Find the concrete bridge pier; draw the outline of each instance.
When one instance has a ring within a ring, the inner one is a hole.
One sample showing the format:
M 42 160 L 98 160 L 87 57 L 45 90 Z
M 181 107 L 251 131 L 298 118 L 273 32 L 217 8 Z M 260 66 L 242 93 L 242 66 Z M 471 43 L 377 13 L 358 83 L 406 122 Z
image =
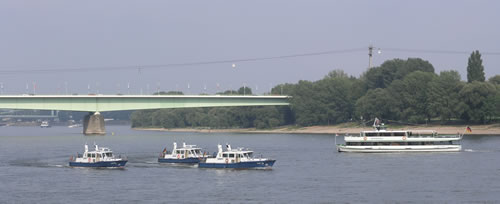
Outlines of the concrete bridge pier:
M 84 117 L 83 128 L 83 134 L 88 135 L 94 135 L 96 134 L 101 135 L 106 134 L 104 119 L 104 117 L 98 112 L 94 112 L 96 113 L 89 112 L 89 114 Z

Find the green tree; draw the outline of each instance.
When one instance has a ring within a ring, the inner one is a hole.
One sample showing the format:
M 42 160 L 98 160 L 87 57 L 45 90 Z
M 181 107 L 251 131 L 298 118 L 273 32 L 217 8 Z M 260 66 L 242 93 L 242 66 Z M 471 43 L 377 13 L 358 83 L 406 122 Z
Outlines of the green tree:
M 500 116 L 500 84 L 496 86 L 496 96 L 495 94 L 493 102 L 494 104 L 494 112 L 493 114 L 496 118 L 497 120 Z
M 164 92 L 166 91 L 161 91 L 153 94 L 154 95 L 184 95 L 183 92 L 179 91 L 172 91 Z
M 221 128 L 229 128 L 238 126 L 234 123 L 234 117 L 233 113 L 230 108 L 222 107 L 220 108 L 213 108 L 209 110 L 208 115 L 210 117 L 210 121 L 209 123 L 210 127 Z
M 474 81 L 472 83 L 468 83 L 461 89 L 459 93 L 460 97 L 465 104 L 463 113 L 462 118 L 468 121 L 472 121 L 484 123 L 491 119 L 491 117 L 495 114 L 498 104 L 495 104 L 495 99 L 497 92 L 496 87 L 490 83 Z
M 434 73 L 434 67 L 427 61 L 423 60 L 419 58 L 408 58 L 407 60 L 397 59 L 390 60 L 386 61 L 378 67 L 372 68 L 363 74 L 362 79 L 366 81 L 366 85 L 368 89 L 383 88 L 387 88 L 394 80 L 403 79 L 407 75 L 415 71 L 430 72 Z
M 482 64 L 481 54 L 480 54 L 478 50 L 477 50 L 473 52 L 472 53 L 468 60 L 467 73 L 467 78 L 469 83 L 473 82 L 474 81 L 484 82 L 485 80 L 484 68 Z
M 251 88 L 250 88 L 246 86 L 244 87 L 240 87 L 238 90 L 238 94 L 241 95 L 252 95 L 252 91 Z
M 410 73 L 402 80 L 397 80 L 393 82 L 389 88 L 389 90 L 396 99 L 398 99 L 398 103 L 399 111 L 401 119 L 405 119 L 410 122 L 415 123 L 421 123 L 425 121 L 425 120 L 429 121 L 435 115 L 430 108 L 429 104 L 431 100 L 429 94 L 430 86 L 430 82 L 434 80 L 437 76 L 433 73 L 418 71 Z
M 387 89 L 376 88 L 378 89 L 373 89 L 368 91 L 363 97 L 359 98 L 356 102 L 356 115 L 361 116 L 366 120 L 370 120 L 376 117 L 383 119 L 397 119 L 397 111 L 398 111 L 396 106 L 397 102 L 395 98 L 394 98 Z
M 258 107 L 254 108 L 254 110 L 256 117 L 253 124 L 255 128 L 260 129 L 265 129 L 272 128 L 276 127 L 280 125 L 284 122 L 278 110 L 274 107 L 268 106 L 264 106 L 266 107 Z
M 176 110 L 168 109 L 161 109 L 157 111 L 156 111 L 152 114 L 153 124 L 153 126 L 166 128 L 170 128 L 183 127 L 183 121 L 179 115 L 174 112 Z
M 463 112 L 463 103 L 460 102 L 459 92 L 462 88 L 464 84 L 461 82 L 461 78 L 460 74 L 456 71 L 442 71 L 439 76 L 432 81 L 430 83 L 429 102 L 430 110 L 436 113 L 436 115 L 440 117 L 441 121 L 448 121 L 453 118 L 459 118 Z
M 324 77 L 327 78 L 349 78 L 348 74 L 346 73 L 342 70 L 337 69 L 332 71 L 331 71 Z
M 500 75 L 496 75 L 490 78 L 489 79 L 488 81 L 493 84 L 498 85 L 500 85 Z
M 273 95 L 293 95 L 294 91 L 295 88 L 297 84 L 294 84 L 287 83 L 283 84 L 280 84 L 272 88 L 271 93 Z
M 131 125 L 133 128 L 138 127 L 149 127 L 153 126 L 152 117 L 152 113 L 156 110 L 141 110 L 139 111 L 134 111 L 131 115 L 131 121 L 132 125 Z
M 304 126 L 315 125 L 313 124 L 318 124 L 321 119 L 322 115 L 322 110 L 320 110 L 319 103 L 314 97 L 316 93 L 313 88 L 313 83 L 309 81 L 300 80 L 296 86 L 295 86 L 291 95 L 292 96 L 290 105 L 292 110 L 295 112 L 296 120 L 297 124 Z
M 329 125 L 348 121 L 352 118 L 354 111 L 354 106 L 355 100 L 351 98 L 353 80 L 345 75 L 329 75 L 323 79 L 314 83 L 315 101 L 320 102 L 318 103 L 321 117 L 320 117 L 318 122 L 321 124 L 325 124 Z

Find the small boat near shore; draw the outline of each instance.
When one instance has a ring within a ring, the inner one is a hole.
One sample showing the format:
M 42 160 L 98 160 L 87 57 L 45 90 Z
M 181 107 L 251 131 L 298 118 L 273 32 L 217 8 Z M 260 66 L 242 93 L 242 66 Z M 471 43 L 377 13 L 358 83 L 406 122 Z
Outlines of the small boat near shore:
M 42 121 L 40 125 L 41 128 L 50 128 L 51 126 L 48 121 Z
M 222 145 L 218 144 L 218 152 L 215 158 L 208 158 L 204 160 L 199 162 L 199 168 L 232 168 L 239 169 L 260 168 L 269 169 L 272 167 L 276 160 L 265 158 L 253 158 L 253 151 L 246 149 L 242 148 L 232 149 L 228 143 L 226 146 L 227 150 L 223 152 Z
M 195 146 L 197 145 L 186 145 L 184 142 L 182 147 L 178 148 L 177 149 L 177 144 L 178 143 L 174 142 L 172 151 L 170 152 L 165 148 L 162 153 L 160 153 L 158 160 L 159 163 L 168 163 L 191 164 L 196 164 L 210 156 L 200 150 L 202 149 L 198 147 Z
M 85 152 L 81 155 L 77 154 L 76 158 L 71 157 L 70 159 L 69 166 L 74 167 L 83 167 L 106 168 L 123 168 L 128 161 L 124 158 L 119 157 L 115 157 L 113 153 L 109 148 L 105 147 L 100 148 L 94 144 L 95 150 L 90 152 L 86 143 L 85 145 Z
M 80 124 L 71 124 L 73 125 L 68 125 L 68 128 L 75 128 L 82 127 L 82 125 Z
M 376 119 L 373 126 L 376 130 L 368 131 L 363 131 L 358 135 L 346 135 L 344 138 L 346 144 L 336 144 L 337 152 L 349 152 L 372 153 L 410 152 L 457 152 L 462 150 L 460 142 L 463 137 L 463 134 L 449 135 L 439 135 L 436 131 L 430 130 L 420 130 L 416 131 L 408 130 L 387 130 L 383 123 Z

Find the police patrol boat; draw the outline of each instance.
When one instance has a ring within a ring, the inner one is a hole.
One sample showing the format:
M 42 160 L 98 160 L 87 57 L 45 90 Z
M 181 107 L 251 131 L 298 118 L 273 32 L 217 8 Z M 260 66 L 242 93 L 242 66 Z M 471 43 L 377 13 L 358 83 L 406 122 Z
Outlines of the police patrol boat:
M 171 163 L 192 164 L 196 164 L 200 162 L 200 160 L 210 157 L 203 152 L 202 153 L 201 148 L 196 147 L 196 145 L 186 145 L 184 142 L 182 147 L 181 148 L 177 148 L 177 144 L 178 143 L 174 142 L 172 151 L 170 152 L 165 148 L 162 153 L 160 153 L 158 160 L 159 163 Z
M 228 143 L 226 146 L 227 150 L 223 152 L 222 145 L 218 144 L 218 152 L 215 158 L 208 158 L 202 161 L 200 161 L 199 166 L 201 168 L 235 168 L 239 169 L 256 168 L 263 168 L 268 169 L 272 167 L 276 160 L 265 158 L 253 158 L 253 151 L 246 149 L 242 148 L 232 149 Z
M 376 118 L 373 126 L 376 130 L 368 131 L 363 131 L 358 135 L 346 135 L 344 138 L 346 144 L 336 144 L 337 150 L 340 152 L 361 152 L 370 153 L 411 152 L 457 152 L 461 150 L 461 146 L 460 142 L 463 137 L 463 134 L 457 133 L 457 135 L 438 135 L 437 131 L 429 130 L 421 130 L 417 131 L 407 130 L 398 130 L 390 131 Z M 470 132 L 470 128 L 467 126 L 467 132 Z
M 123 158 L 119 157 L 118 158 L 114 156 L 112 151 L 108 147 L 103 147 L 99 148 L 98 145 L 94 144 L 95 150 L 90 152 L 86 143 L 85 145 L 85 151 L 82 156 L 77 154 L 76 159 L 71 156 L 69 166 L 74 167 L 120 167 L 120 168 L 124 167 L 127 162 L 127 160 Z

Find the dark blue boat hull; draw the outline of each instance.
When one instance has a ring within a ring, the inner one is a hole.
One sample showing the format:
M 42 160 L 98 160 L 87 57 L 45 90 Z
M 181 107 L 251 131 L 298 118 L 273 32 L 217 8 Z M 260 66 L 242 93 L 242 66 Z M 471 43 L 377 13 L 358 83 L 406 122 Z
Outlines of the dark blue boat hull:
M 268 160 L 264 161 L 249 162 L 229 163 L 207 163 L 203 162 L 199 163 L 199 167 L 202 168 L 234 168 L 238 169 L 257 168 L 269 168 L 273 166 L 276 160 Z
M 73 162 L 69 162 L 69 166 L 74 167 L 92 167 L 97 168 L 120 167 L 124 167 L 127 162 L 127 160 L 123 160 L 121 161 L 104 161 L 92 163 Z
M 158 158 L 158 162 L 161 163 L 172 163 L 189 164 L 196 164 L 200 162 L 200 159 L 198 158 L 193 158 L 177 159 L 172 159 Z

